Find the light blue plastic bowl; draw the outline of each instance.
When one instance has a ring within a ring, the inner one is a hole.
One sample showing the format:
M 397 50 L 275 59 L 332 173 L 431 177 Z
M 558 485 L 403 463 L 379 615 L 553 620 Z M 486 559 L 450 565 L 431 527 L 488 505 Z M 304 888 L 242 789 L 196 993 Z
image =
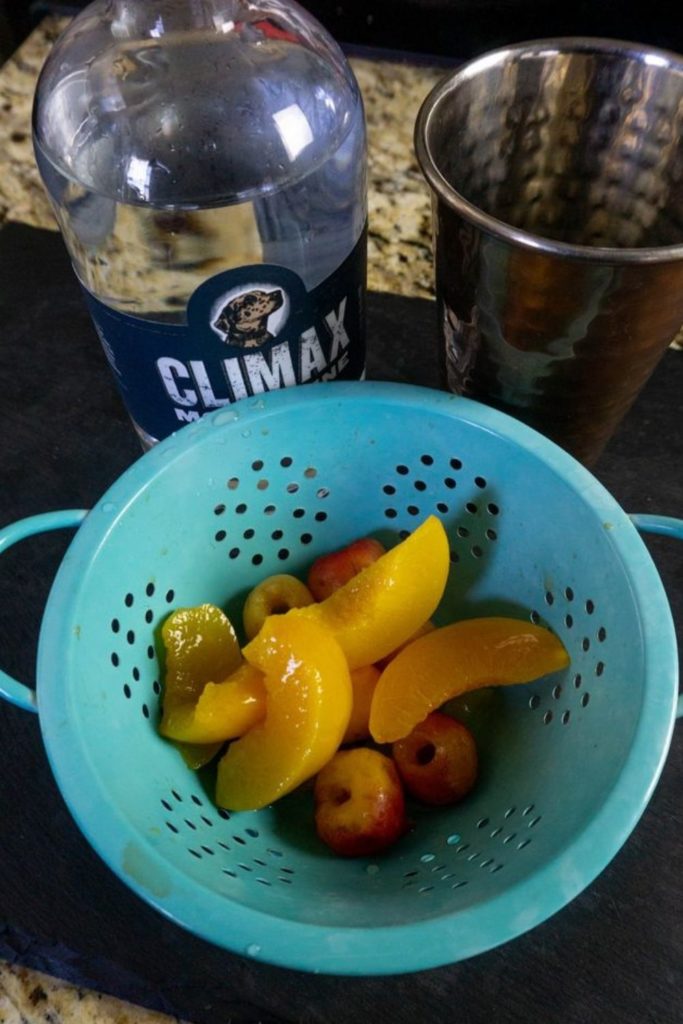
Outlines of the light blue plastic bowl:
M 651 796 L 666 757 L 675 716 L 678 678 L 674 628 L 662 584 L 637 529 L 683 535 L 681 521 L 626 514 L 592 476 L 556 446 L 511 418 L 465 399 L 401 384 L 333 384 L 275 392 L 218 412 L 163 442 L 129 469 L 92 510 L 49 513 L 9 526 L 0 537 L 0 549 L 42 530 L 79 526 L 51 590 L 40 635 L 37 695 L 3 674 L 0 693 L 22 707 L 37 710 L 52 771 L 79 828 L 114 872 L 142 898 L 185 928 L 231 951 L 292 968 L 339 974 L 387 974 L 428 968 L 469 957 L 520 935 L 563 907 L 596 877 L 628 838 Z M 160 679 L 152 632 L 172 608 L 210 601 L 236 613 L 248 589 L 270 572 L 304 573 L 314 557 L 366 533 L 397 539 L 429 514 L 439 515 L 449 533 L 453 565 L 438 623 L 495 612 L 543 621 L 559 634 L 572 656 L 569 670 L 534 684 L 493 692 L 477 728 L 483 770 L 474 794 L 459 806 L 416 813 L 415 827 L 388 854 L 371 861 L 337 859 L 315 838 L 310 791 L 302 791 L 261 812 L 229 815 L 216 809 L 207 786 L 156 733 Z

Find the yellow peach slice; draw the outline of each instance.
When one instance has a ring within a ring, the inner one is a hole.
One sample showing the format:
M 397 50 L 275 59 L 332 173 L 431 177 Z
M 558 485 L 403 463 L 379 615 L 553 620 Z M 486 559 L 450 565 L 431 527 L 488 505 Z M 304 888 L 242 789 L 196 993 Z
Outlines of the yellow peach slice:
M 374 692 L 370 716 L 370 731 L 376 742 L 383 743 L 394 742 L 406 736 L 431 712 L 453 698 L 476 688 L 524 683 L 565 668 L 569 663 L 569 656 L 559 639 L 547 629 L 510 618 L 492 617 L 461 621 L 433 631 L 409 644 L 391 661 L 381 675 Z
M 187 716 L 208 681 L 225 678 L 239 665 L 242 659 L 234 629 L 222 610 L 210 603 L 199 606 L 178 609 L 166 618 L 161 630 L 165 664 L 163 694 L 163 711 L 159 732 L 170 738 L 173 734 L 167 730 L 170 717 Z M 174 741 L 185 762 L 191 769 L 196 770 L 214 758 L 220 748 L 220 743 L 201 746 Z
M 196 704 L 187 703 L 171 709 L 165 714 L 159 730 L 168 738 L 188 744 L 211 744 L 241 736 L 265 716 L 266 710 L 266 693 L 262 673 L 245 662 L 227 679 L 219 683 L 207 682 Z
M 224 679 L 238 667 L 242 658 L 235 632 L 229 620 L 219 608 L 209 603 L 199 606 L 179 609 L 169 615 L 163 624 L 161 632 L 165 655 L 165 669 L 163 698 L 164 712 L 183 704 L 196 702 L 207 682 Z
M 341 647 L 320 623 L 290 614 L 268 618 L 256 638 L 242 652 L 251 666 L 263 673 L 267 698 L 266 717 L 233 743 L 218 764 L 216 799 L 217 805 L 233 810 L 255 810 L 274 802 L 317 773 L 334 754 L 341 743 L 350 718 L 352 703 L 352 691 L 347 663 Z
M 287 616 L 317 621 L 333 635 L 342 649 L 351 669 L 372 664 L 394 651 L 414 634 L 430 617 L 436 609 L 444 592 L 449 570 L 449 546 L 444 528 L 436 517 L 430 516 L 408 537 L 355 576 L 321 603 L 289 612 Z

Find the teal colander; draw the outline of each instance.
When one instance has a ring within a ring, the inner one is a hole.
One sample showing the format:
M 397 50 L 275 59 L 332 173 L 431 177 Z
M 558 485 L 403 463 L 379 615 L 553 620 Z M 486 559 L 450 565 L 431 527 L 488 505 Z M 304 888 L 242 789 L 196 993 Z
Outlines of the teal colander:
M 7 527 L 0 548 L 42 530 L 79 526 L 52 587 L 40 632 L 36 694 L 4 675 L 0 683 L 5 698 L 37 711 L 53 773 L 79 828 L 114 872 L 146 901 L 187 929 L 237 953 L 294 968 L 340 974 L 387 974 L 427 968 L 465 958 L 505 942 L 557 912 L 597 876 L 624 843 L 648 802 L 668 750 L 676 709 L 677 673 L 675 633 L 662 584 L 636 529 L 683 535 L 682 522 L 646 516 L 629 518 L 590 474 L 550 442 L 499 412 L 451 395 L 405 385 L 336 383 L 276 392 L 213 413 L 152 449 L 127 471 L 92 510 L 49 513 Z M 480 782 L 471 797 L 457 807 L 413 811 L 414 827 L 389 853 L 372 860 L 339 860 L 316 839 L 308 788 L 261 812 L 228 814 L 213 805 L 209 778 L 193 774 L 156 731 L 161 679 L 152 633 L 172 608 L 210 601 L 235 614 L 252 584 L 274 572 L 304 573 L 315 556 L 369 533 L 398 540 L 430 513 L 441 517 L 450 537 L 452 570 L 437 622 L 501 612 L 546 623 L 561 636 L 572 658 L 564 674 L 498 693 L 479 722 Z

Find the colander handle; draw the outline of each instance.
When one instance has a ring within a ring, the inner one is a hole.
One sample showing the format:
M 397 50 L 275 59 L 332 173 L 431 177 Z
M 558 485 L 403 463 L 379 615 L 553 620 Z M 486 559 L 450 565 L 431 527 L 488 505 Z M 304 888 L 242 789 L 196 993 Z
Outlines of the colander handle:
M 658 534 L 673 537 L 683 541 L 683 520 L 671 517 L 647 514 L 634 514 L 629 517 L 640 532 Z M 683 694 L 678 697 L 677 712 L 677 718 L 683 717 Z
M 75 509 L 67 509 L 33 516 L 18 521 L 5 527 L 0 530 L 0 554 L 16 543 L 26 538 L 42 533 L 64 528 L 73 528 L 79 526 L 87 514 L 87 510 Z M 25 710 L 37 712 L 37 707 L 35 691 L 0 670 L 0 697 Z

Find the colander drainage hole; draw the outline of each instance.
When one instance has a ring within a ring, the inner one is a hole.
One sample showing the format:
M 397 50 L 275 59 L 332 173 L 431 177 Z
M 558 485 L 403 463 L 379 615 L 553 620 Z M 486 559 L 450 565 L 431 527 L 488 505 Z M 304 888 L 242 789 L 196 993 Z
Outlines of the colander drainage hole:
M 474 482 L 477 487 L 481 489 L 486 488 L 487 484 L 486 479 L 480 476 L 474 477 Z
M 565 595 L 566 599 L 570 602 L 574 600 L 574 593 L 571 587 L 569 587 L 569 586 L 565 588 Z
M 457 471 L 461 470 L 463 466 L 463 462 L 458 458 L 450 458 L 449 464 L 451 468 Z
M 554 602 L 554 596 L 551 591 L 546 591 L 545 595 L 545 599 L 546 603 L 551 607 Z
M 175 597 L 175 593 L 173 589 L 169 589 L 165 595 L 165 599 L 166 603 L 171 604 Z
M 443 502 L 438 502 L 436 506 L 438 512 L 444 515 L 448 514 L 449 510 L 449 506 Z
M 226 505 L 222 503 L 215 505 L 213 512 L 217 516 L 222 515 L 226 510 Z
M 478 506 L 473 502 L 467 502 L 465 507 L 467 512 L 473 515 L 477 514 L 478 510 Z
M 142 713 L 145 718 L 148 719 L 150 718 L 150 712 L 148 707 L 146 703 L 142 703 Z
M 152 609 L 147 609 L 144 616 L 146 624 L 151 624 L 153 620 L 153 613 Z
M 590 695 L 588 692 L 584 692 L 581 698 L 581 706 L 585 708 L 588 704 L 590 700 Z
M 402 476 L 408 475 L 409 471 L 408 467 L 402 464 L 396 466 L 396 472 L 400 475 L 404 475 Z
M 457 485 L 456 480 L 451 477 L 446 477 L 443 481 L 446 488 L 450 489 L 454 489 Z
M 587 599 L 585 603 L 585 609 L 587 614 L 591 615 L 595 612 L 595 607 L 594 603 L 591 599 Z
M 416 480 L 413 485 L 416 490 L 420 492 L 424 492 L 427 488 L 427 484 L 421 480 Z
M 512 816 L 515 812 L 517 807 L 513 806 L 512 806 L 507 809 L 506 810 L 504 814 L 504 818 L 507 819 Z
M 535 805 L 533 803 L 528 805 L 524 808 L 522 812 L 523 816 L 528 816 L 534 809 Z
M 189 819 L 185 819 L 185 823 L 191 830 L 196 831 L 196 825 Z
M 481 819 L 477 822 L 477 828 L 482 828 L 486 827 L 489 823 L 489 818 L 486 817 Z
M 125 606 L 129 608 L 133 605 L 134 601 L 134 597 L 132 593 L 128 592 L 125 596 L 124 601 Z
M 425 453 L 425 454 L 421 455 L 420 460 L 423 465 L 428 466 L 433 465 L 434 461 L 433 457 L 429 454 Z
M 580 688 L 582 684 L 582 677 L 580 673 L 577 673 L 574 677 L 573 684 L 576 689 Z
M 209 827 L 213 827 L 214 825 L 213 821 L 212 821 L 207 817 L 202 815 L 201 818 L 202 822 Z
M 145 588 L 145 592 L 148 597 L 152 597 L 155 592 L 155 587 L 154 583 L 150 581 Z
M 130 699 L 132 694 L 130 686 L 126 683 L 123 687 L 123 692 L 126 699 Z
M 569 723 L 570 717 L 570 712 L 569 710 L 565 710 L 562 715 L 561 717 L 561 721 L 563 725 L 567 725 Z
M 257 472 L 263 469 L 264 464 L 263 460 L 258 459 L 253 461 L 251 465 L 252 470 Z
M 120 623 L 118 619 L 114 618 L 111 622 L 111 629 L 114 634 L 118 633 L 120 629 Z
M 178 834 L 179 830 L 178 829 L 175 825 L 170 822 L 166 821 L 165 823 L 167 827 L 172 833 L 177 834 Z
M 601 626 L 597 633 L 597 640 L 601 643 L 605 641 L 607 636 L 607 632 L 604 626 Z
M 283 456 L 280 461 L 280 465 L 284 468 L 290 467 L 293 463 L 292 457 L 288 456 Z
M 517 844 L 517 849 L 520 850 L 524 848 L 530 844 L 531 843 L 531 839 L 525 839 L 521 841 L 521 842 Z

